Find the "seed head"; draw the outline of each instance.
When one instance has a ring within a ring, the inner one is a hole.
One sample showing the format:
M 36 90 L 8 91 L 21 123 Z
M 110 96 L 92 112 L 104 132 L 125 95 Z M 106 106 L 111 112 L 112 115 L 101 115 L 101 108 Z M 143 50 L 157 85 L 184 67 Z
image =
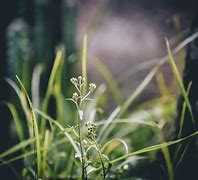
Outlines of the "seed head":
M 73 93 L 72 99 L 75 101 L 77 101 L 77 100 L 79 96 L 77 92 Z
M 92 140 L 96 138 L 97 137 L 97 133 L 96 132 L 98 128 L 98 124 L 90 122 L 88 122 L 87 124 L 86 122 L 87 130 L 87 138 L 92 139 Z
M 76 86 L 78 84 L 78 80 L 76 78 L 72 77 L 70 80 L 71 82 L 72 83 Z
M 82 76 L 79 76 L 78 79 L 80 83 L 82 80 Z
M 89 89 L 92 93 L 96 88 L 96 85 L 94 83 L 90 83 L 89 85 Z

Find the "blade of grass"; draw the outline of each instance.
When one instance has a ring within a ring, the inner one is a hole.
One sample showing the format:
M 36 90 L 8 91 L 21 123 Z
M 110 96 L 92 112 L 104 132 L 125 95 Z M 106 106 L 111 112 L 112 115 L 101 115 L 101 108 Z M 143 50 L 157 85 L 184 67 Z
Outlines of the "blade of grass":
M 69 134 L 70 133 L 65 132 L 65 128 L 61 127 L 63 126 L 55 120 L 51 118 L 51 117 L 39 110 L 35 110 L 35 112 L 44 118 L 57 126 L 65 135 L 70 142 L 77 154 L 81 154 L 80 153 L 79 149 L 76 144 L 72 138 Z
M 177 169 L 179 165 L 182 161 L 187 150 L 191 142 L 190 140 L 187 145 L 185 147 L 182 153 L 179 158 L 179 159 L 176 164 L 175 167 L 175 172 L 176 170 Z M 174 157 L 176 158 L 178 154 Z M 180 149 L 179 147 L 178 149 Z M 179 153 L 179 152 L 178 151 L 178 153 Z
M 32 121 L 30 115 L 29 117 L 30 111 L 27 103 L 27 99 L 26 99 L 24 94 L 19 88 L 16 84 L 15 82 L 8 78 L 6 78 L 6 82 L 11 86 L 17 95 L 20 101 L 23 111 L 25 115 L 28 127 L 28 129 L 30 137 L 32 137 L 33 136 L 32 131 Z
M 120 107 L 117 107 L 111 114 L 107 120 L 106 119 L 105 123 L 101 129 L 99 134 L 98 137 L 98 141 L 99 139 L 102 143 L 106 138 L 111 132 L 112 131 L 108 129 L 107 131 L 108 126 L 112 123 L 112 122 L 116 116 L 119 112 L 120 111 Z M 114 127 L 110 128 L 113 129 L 113 128 Z
M 96 66 L 97 70 L 99 70 L 107 84 L 117 104 L 120 105 L 122 104 L 123 100 L 122 94 L 119 89 L 118 85 L 116 81 L 113 77 L 109 70 L 107 68 L 102 62 L 101 60 L 100 60 L 96 57 L 92 57 L 92 59 L 91 63 L 95 66 Z
M 14 120 L 18 136 L 19 136 L 19 140 L 22 141 L 24 140 L 24 133 L 22 124 L 20 120 L 17 112 L 16 109 L 13 104 L 9 103 L 6 103 L 6 104 L 10 111 Z
M 131 70 L 131 67 L 130 70 L 125 72 L 124 75 L 120 76 L 118 80 L 118 82 L 120 82 L 129 77 L 132 76 L 138 72 L 142 70 L 150 68 L 154 66 L 159 63 L 162 65 L 162 64 L 167 63 L 169 59 L 168 55 L 165 56 L 161 58 L 158 58 L 152 59 L 137 65 L 138 66 L 134 66 Z M 198 32 L 195 33 L 185 39 L 177 46 L 173 49 L 172 54 L 175 55 L 179 52 L 187 45 L 191 42 L 195 40 L 198 36 Z
M 162 143 L 155 145 L 144 148 L 141 149 L 128 154 L 115 159 L 110 161 L 111 164 L 114 164 L 118 162 L 126 159 L 133 156 L 143 154 L 147 152 L 155 151 L 160 149 L 166 147 L 179 143 L 181 143 L 181 142 L 186 140 L 194 136 L 198 135 L 198 131 L 195 132 L 184 138 L 183 138 L 176 140 L 163 143 Z M 90 174 L 94 172 L 98 171 L 102 168 L 100 167 L 98 168 L 96 168 L 89 172 L 88 174 Z
M 156 80 L 160 95 L 163 96 L 169 94 L 170 94 L 169 89 L 166 84 L 163 74 L 161 71 L 157 71 L 159 72 L 156 74 Z
M 87 36 L 85 33 L 83 41 L 82 57 L 82 76 L 86 79 L 85 83 L 83 87 L 83 95 L 87 94 L 86 93 L 87 87 L 88 78 L 87 80 Z
M 46 94 L 42 105 L 42 110 L 43 112 L 47 112 L 47 109 L 50 97 L 53 87 L 53 85 L 56 75 L 57 72 L 60 64 L 63 59 L 63 55 L 62 51 L 58 50 L 56 55 L 54 63 L 52 69 L 48 83 Z M 43 135 L 45 131 L 46 121 L 42 119 L 41 122 L 41 132 Z M 50 125 L 52 128 L 51 124 Z
M 178 134 L 178 138 L 181 138 L 182 134 L 183 124 L 184 124 L 184 120 L 186 109 L 186 103 L 184 100 L 182 107 L 180 122 L 179 132 Z M 181 148 L 181 145 L 177 145 L 179 146 L 176 148 L 175 156 L 174 154 L 174 158 L 175 160 L 178 156 L 179 152 Z M 188 96 L 192 83 L 193 82 L 190 82 L 187 89 L 187 94 Z M 183 157 L 182 158 L 181 156 L 180 160 L 178 163 L 179 165 L 179 162 L 181 162 L 181 161 Z M 185 152 L 186 151 L 184 151 L 182 156 L 184 156 Z M 185 149 L 187 149 L 188 146 L 187 145 Z
M 173 145 L 179 143 L 192 137 L 198 135 L 198 131 L 195 132 L 188 136 L 187 137 L 176 140 L 163 143 L 162 143 L 155 145 L 144 148 L 136 151 L 132 153 L 130 153 L 126 155 L 120 157 L 111 161 L 112 165 L 113 164 L 120 161 L 132 156 L 141 154 L 152 151 L 158 150 L 162 148 L 167 147 L 171 145 Z
M 20 155 L 14 157 L 8 160 L 4 161 L 2 161 L 2 164 L 1 162 L 0 167 L 6 164 L 8 164 L 23 158 L 34 154 L 34 150 L 29 150 L 31 151 L 26 151 L 26 152 Z M 50 146 L 47 150 L 50 150 L 54 148 L 57 148 L 58 145 L 62 145 L 62 143 L 65 143 L 65 139 L 66 138 L 62 139 L 56 142 Z M 9 154 L 11 154 L 15 152 L 13 148 L 13 150 L 14 152 L 12 152 L 11 153 L 12 148 L 8 151 L 10 151 Z M 2 156 L 2 158 L 4 157 L 6 156 Z M 19 150 L 22 149 L 21 147 Z M 42 148 L 41 150 L 43 150 Z M 1 156 L 0 158 L 1 160 Z
M 2 161 L 2 163 L 6 164 L 11 171 L 12 171 L 17 179 L 20 180 L 19 174 L 17 172 L 14 168 L 14 167 L 9 164 L 4 163 L 6 162 L 0 159 L 0 161 Z
M 26 90 L 24 86 L 18 77 L 17 75 L 16 77 L 25 94 L 27 98 L 31 111 L 31 115 L 33 123 L 33 132 L 35 137 L 36 143 L 36 148 L 37 164 L 37 176 L 38 176 L 37 178 L 41 176 L 41 146 L 40 142 L 39 133 L 36 117 L 32 103 Z
M 183 126 L 184 120 L 186 109 L 186 105 L 187 107 L 186 101 L 184 101 L 182 107 L 181 117 L 180 120 L 180 126 L 178 136 L 178 138 L 182 138 L 181 137 Z M 190 90 L 192 83 L 193 82 L 190 82 L 187 89 L 187 97 L 189 94 Z
M 128 154 L 128 147 L 127 143 L 123 140 L 119 138 L 115 138 L 105 143 L 101 149 L 101 151 L 102 153 L 105 149 L 107 147 L 112 143 L 116 141 L 123 145 L 125 149 L 125 154 Z
M 15 156 L 15 157 L 5 161 L 0 164 L 0 167 L 4 165 L 6 165 L 18 160 L 23 159 L 25 157 L 32 155 L 34 155 L 35 151 L 34 153 L 34 150 L 30 150 L 32 151 L 27 151 L 22 154 L 18 156 Z
M 142 93 L 145 88 L 150 82 L 153 78 L 158 70 L 160 66 L 161 65 L 156 65 L 149 73 L 140 84 L 135 90 L 129 97 L 121 107 L 121 109 L 117 116 L 118 118 L 122 116 L 127 110 L 128 108 L 138 96 Z
M 41 75 L 43 68 L 43 66 L 39 65 L 37 65 L 34 70 L 33 72 L 31 85 L 32 101 L 34 107 L 39 109 L 40 107 L 40 102 L 39 87 Z
M 1 159 L 14 153 L 25 148 L 27 146 L 33 143 L 34 143 L 35 139 L 36 138 L 30 138 L 30 139 L 22 141 L 16 145 L 10 148 L 4 152 L 0 154 L 0 159 Z
M 49 146 L 49 139 L 50 141 L 49 136 L 49 130 L 46 130 L 45 133 L 44 143 L 43 150 L 43 156 L 42 167 L 43 175 L 43 179 L 45 179 L 45 175 L 47 163 L 47 153 Z
M 168 148 L 167 146 L 162 148 L 161 149 L 161 150 L 163 154 L 166 164 L 167 169 L 167 173 L 170 180 L 173 180 L 174 179 L 173 166 L 172 161 L 171 163 L 170 153 Z M 160 142 L 165 142 L 164 135 L 161 130 L 162 129 L 156 129 L 157 132 L 156 132 L 160 140 Z
M 166 43 L 166 45 L 168 53 L 171 66 L 173 73 L 175 76 L 179 86 L 182 94 L 186 103 L 186 105 L 189 111 L 190 115 L 192 119 L 193 124 L 195 125 L 195 121 L 194 116 L 192 110 L 192 108 L 190 102 L 188 98 L 188 96 L 183 83 L 178 70 L 173 57 L 170 49 L 170 45 L 167 39 L 165 39 Z
M 131 123 L 143 125 L 149 126 L 153 128 L 157 128 L 157 124 L 156 124 L 153 122 L 141 121 L 143 120 L 131 118 L 128 118 L 124 119 L 114 119 L 114 121 L 110 123 L 113 124 L 118 124 L 127 123 Z M 98 125 L 102 125 L 105 124 L 106 120 L 98 122 Z

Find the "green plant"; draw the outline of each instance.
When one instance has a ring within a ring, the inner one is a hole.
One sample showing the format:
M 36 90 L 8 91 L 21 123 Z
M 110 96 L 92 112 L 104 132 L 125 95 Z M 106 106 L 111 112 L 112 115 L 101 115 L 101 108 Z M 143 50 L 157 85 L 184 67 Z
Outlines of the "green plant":
M 88 92 L 83 95 L 83 90 L 86 85 L 86 80 L 84 77 L 80 76 L 77 78 L 71 78 L 72 83 L 75 87 L 77 91 L 78 92 L 74 92 L 72 97 L 73 98 L 67 99 L 72 101 L 75 105 L 78 113 L 78 117 L 77 119 L 78 121 L 76 126 L 78 130 L 78 132 L 74 134 L 77 135 L 81 154 L 76 156 L 80 158 L 82 169 L 82 179 L 87 179 L 87 167 L 95 163 L 93 162 L 88 160 L 88 151 L 93 148 L 97 151 L 101 163 L 103 174 L 103 178 L 105 179 L 107 169 L 106 165 L 107 164 L 103 162 L 108 162 L 108 159 L 106 155 L 102 154 L 98 144 L 97 141 L 97 132 L 98 126 L 96 123 L 88 122 L 86 124 L 87 130 L 86 139 L 82 139 L 81 130 L 82 123 L 84 119 L 83 103 L 86 101 L 93 101 L 89 97 L 90 94 L 96 89 L 96 85 L 94 83 L 90 83 L 89 86 Z

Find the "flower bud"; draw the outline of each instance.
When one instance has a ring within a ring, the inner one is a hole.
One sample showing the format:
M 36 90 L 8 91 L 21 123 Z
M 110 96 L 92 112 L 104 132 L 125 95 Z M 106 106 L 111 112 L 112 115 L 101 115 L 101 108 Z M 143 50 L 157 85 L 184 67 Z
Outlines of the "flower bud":
M 75 101 L 77 101 L 77 100 L 79 96 L 77 92 L 73 93 L 72 99 Z
M 89 85 L 89 89 L 92 93 L 96 88 L 96 85 L 94 83 L 90 83 Z
M 79 84 L 78 83 L 78 80 L 76 78 L 72 77 L 70 80 L 72 84 L 73 83 L 75 85 Z

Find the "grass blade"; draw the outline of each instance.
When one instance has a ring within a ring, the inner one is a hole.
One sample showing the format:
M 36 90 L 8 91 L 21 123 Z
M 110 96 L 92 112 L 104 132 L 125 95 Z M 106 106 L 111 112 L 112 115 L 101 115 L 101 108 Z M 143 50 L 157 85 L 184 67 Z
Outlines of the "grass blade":
M 185 100 L 182 107 L 182 109 L 180 121 L 180 128 L 179 129 L 178 138 L 180 138 L 182 133 L 183 126 L 186 109 L 186 107 L 187 105 Z M 188 96 L 192 83 L 193 82 L 190 82 L 187 89 L 187 96 Z
M 17 112 L 16 109 L 13 104 L 9 103 L 6 103 L 6 104 L 10 111 L 14 120 L 16 128 L 19 138 L 20 141 L 23 141 L 24 139 L 24 133 L 22 123 L 21 123 Z
M 104 141 L 111 132 L 111 131 L 113 127 L 112 127 L 110 131 L 109 129 L 107 130 L 108 127 L 112 122 L 116 116 L 119 112 L 120 111 L 120 107 L 118 106 L 111 114 L 107 120 L 105 122 L 103 126 L 100 131 L 99 135 L 98 136 L 98 140 Z
M 135 90 L 129 97 L 126 101 L 122 106 L 120 111 L 117 117 L 121 117 L 126 111 L 128 108 L 138 96 L 142 93 L 145 88 L 150 82 L 153 78 L 158 70 L 160 66 L 161 65 L 156 65 L 149 73 L 140 84 Z
M 34 70 L 33 72 L 31 86 L 32 98 L 32 102 L 35 108 L 40 108 L 40 101 L 39 88 L 41 75 L 43 68 L 43 66 L 39 65 L 37 65 Z
M 45 179 L 46 166 L 47 160 L 47 153 L 49 146 L 49 139 L 50 141 L 49 136 L 49 130 L 46 130 L 45 135 L 44 141 L 43 152 L 43 156 L 42 167 L 43 175 L 43 179 Z
M 41 146 L 40 142 L 39 133 L 36 117 L 32 103 L 26 90 L 24 86 L 18 77 L 17 75 L 16 77 L 24 92 L 26 96 L 31 110 L 31 114 L 33 123 L 33 131 L 35 138 L 36 142 L 36 146 L 37 162 L 37 176 L 40 177 L 41 175 Z
M 65 131 L 65 130 L 60 123 L 59 123 L 55 120 L 51 118 L 51 117 L 44 113 L 39 110 L 35 110 L 35 112 L 44 118 L 57 126 L 65 135 L 72 145 L 77 154 L 81 154 L 80 153 L 79 149 L 74 141 L 70 135 L 66 132 Z
M 42 105 L 42 110 L 43 112 L 47 112 L 47 109 L 51 93 L 52 93 L 53 85 L 54 81 L 56 77 L 56 74 L 60 65 L 62 60 L 63 60 L 63 52 L 60 50 L 58 50 L 56 55 L 55 59 L 50 76 L 48 83 L 46 94 Z M 46 121 L 42 119 L 41 122 L 41 132 L 43 135 L 45 131 Z
M 125 154 L 128 154 L 128 147 L 127 143 L 123 140 L 119 138 L 115 138 L 111 140 L 104 144 L 102 148 L 101 147 L 101 151 L 102 153 L 105 149 L 107 147 L 112 143 L 116 141 L 123 145 L 125 149 Z
M 29 116 L 30 112 L 27 102 L 27 98 L 26 100 L 24 93 L 22 92 L 21 91 L 18 86 L 17 86 L 15 82 L 8 78 L 6 78 L 6 82 L 11 86 L 17 95 L 19 99 L 23 110 L 25 115 L 28 127 L 28 129 L 30 137 L 32 137 L 33 136 L 32 131 L 32 125 L 33 127 L 31 117 Z
M 83 87 L 83 94 L 84 96 L 86 92 L 88 79 L 87 78 L 87 35 L 84 35 L 83 43 L 82 56 L 82 76 L 86 79 L 85 83 Z
M 93 61 L 92 64 L 97 67 L 97 70 L 99 70 L 107 84 L 117 104 L 120 105 L 122 104 L 123 100 L 122 94 L 119 89 L 118 85 L 116 81 L 113 77 L 112 75 L 107 68 L 98 58 L 94 57 L 92 57 Z
M 166 45 L 168 53 L 171 66 L 173 73 L 175 76 L 180 88 L 182 94 L 186 103 L 186 105 L 189 111 L 190 115 L 192 119 L 193 124 L 195 125 L 195 121 L 194 116 L 192 110 L 192 108 L 190 102 L 188 98 L 188 96 L 183 83 L 181 78 L 177 67 L 171 52 L 169 43 L 167 39 L 165 39 L 166 41 Z
M 159 63 L 162 65 L 162 64 L 167 63 L 169 59 L 168 55 L 165 56 L 161 58 L 157 58 L 146 61 L 131 68 L 130 69 L 130 70 L 125 72 L 120 78 L 119 76 L 118 82 L 120 82 L 129 77 L 134 75 L 139 72 L 145 69 L 151 68 L 152 67 Z M 186 46 L 191 42 L 195 40 L 197 37 L 198 39 L 198 32 L 197 32 L 193 34 L 182 41 L 177 47 L 173 49 L 172 54 L 175 55 L 178 53 Z
M 27 146 L 31 144 L 35 141 L 35 138 L 33 138 L 26 140 L 22 141 L 16 145 L 12 147 L 4 152 L 0 154 L 0 159 L 1 159 L 14 153 L 20 150 L 21 150 Z
M 152 151 L 158 150 L 163 148 L 166 147 L 179 143 L 192 137 L 198 135 L 198 131 L 197 131 L 192 134 L 184 138 L 183 138 L 176 140 L 163 143 L 162 143 L 155 145 L 144 148 L 136 151 L 132 153 L 130 153 L 126 155 L 120 157 L 111 161 L 112 164 L 113 162 L 113 164 L 120 161 L 132 156 L 141 154 Z

